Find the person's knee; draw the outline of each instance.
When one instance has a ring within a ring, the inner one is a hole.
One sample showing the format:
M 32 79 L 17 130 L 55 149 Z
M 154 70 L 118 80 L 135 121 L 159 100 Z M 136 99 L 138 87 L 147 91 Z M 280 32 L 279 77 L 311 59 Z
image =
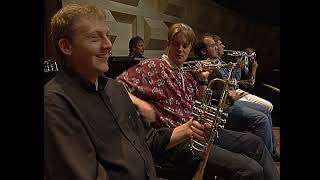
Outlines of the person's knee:
M 267 115 L 261 112 L 256 112 L 255 120 L 254 122 L 254 126 L 258 127 L 262 127 L 266 128 L 266 127 L 270 126 L 269 119 Z
M 242 172 L 244 173 L 243 176 L 245 176 L 249 178 L 250 179 L 263 179 L 264 175 L 264 173 L 263 169 L 257 162 L 253 161 L 255 163 L 249 163 L 245 170 Z
M 271 113 L 273 109 L 273 104 L 268 101 L 267 102 L 266 104 L 265 104 L 267 108 Z
M 246 133 L 246 138 L 247 148 L 248 148 L 250 152 L 257 152 L 263 149 L 264 149 L 265 145 L 265 144 L 261 138 L 254 134 L 252 134 L 248 133 L 247 135 Z
M 249 158 L 244 161 L 242 161 L 241 166 L 237 169 L 233 175 L 233 178 L 240 179 L 249 179 L 262 180 L 264 177 L 264 172 L 263 168 L 258 162 L 253 159 Z

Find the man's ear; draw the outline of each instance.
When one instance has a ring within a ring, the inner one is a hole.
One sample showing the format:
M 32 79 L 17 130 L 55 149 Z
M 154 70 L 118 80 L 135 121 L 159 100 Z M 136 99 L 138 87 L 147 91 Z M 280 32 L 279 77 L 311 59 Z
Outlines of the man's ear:
M 59 40 L 58 43 L 60 49 L 63 53 L 67 55 L 71 55 L 72 53 L 72 48 L 70 43 L 68 39 L 63 38 Z

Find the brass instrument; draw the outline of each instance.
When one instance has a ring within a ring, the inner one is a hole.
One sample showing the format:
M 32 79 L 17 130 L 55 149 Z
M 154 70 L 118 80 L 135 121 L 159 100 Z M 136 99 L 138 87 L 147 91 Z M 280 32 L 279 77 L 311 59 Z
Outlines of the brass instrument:
M 217 132 L 218 127 L 224 128 L 224 124 L 226 123 L 227 113 L 223 113 L 223 109 L 225 105 L 229 89 L 229 85 L 232 72 L 236 65 L 236 63 L 232 63 L 230 68 L 230 72 L 227 80 L 225 80 L 220 78 L 216 78 L 210 81 L 204 94 L 204 97 L 201 102 L 196 101 L 190 115 L 194 119 L 198 121 L 202 124 L 206 122 L 212 125 L 212 128 L 207 141 L 205 142 L 201 142 L 198 140 L 191 138 L 191 151 L 202 158 L 199 164 L 196 172 L 192 180 L 202 180 L 204 172 L 209 155 L 211 149 L 213 144 L 214 139 L 216 135 L 218 136 Z M 217 106 L 215 107 L 211 105 L 212 96 L 212 92 L 211 87 L 215 81 L 221 81 L 225 84 Z
M 249 69 L 249 59 L 247 58 L 252 57 L 252 55 L 248 55 L 245 51 L 229 50 L 224 50 L 224 51 L 228 57 L 229 56 L 240 57 L 240 59 L 238 59 L 238 64 L 240 64 L 244 65 L 245 70 L 246 69 Z
M 230 56 L 243 57 L 247 57 L 247 58 L 255 56 L 255 53 L 249 54 L 248 55 L 245 51 L 233 50 L 225 50 L 223 51 L 227 54 L 226 55 Z
M 46 73 L 59 71 L 59 70 L 58 66 L 56 62 L 51 60 L 47 60 L 45 61 L 44 62 L 44 72 Z
M 47 60 L 45 61 L 44 62 L 44 84 L 45 84 L 51 79 L 52 79 L 59 70 L 58 66 L 56 62 L 57 61 Z
M 255 76 L 252 76 L 250 79 L 246 80 L 241 80 L 236 83 L 238 84 L 247 85 L 254 86 L 255 82 Z
M 195 71 L 198 69 L 201 69 L 203 71 L 207 71 L 212 70 L 216 68 L 230 68 L 232 66 L 237 65 L 237 63 L 231 63 L 231 62 L 227 64 L 218 64 L 219 60 L 217 59 L 209 59 L 205 60 L 200 60 L 190 61 L 183 63 L 182 70 L 182 71 L 186 72 Z
M 250 64 L 249 58 L 255 58 L 256 54 L 255 52 L 248 54 L 244 51 L 228 50 L 224 50 L 228 56 L 240 57 L 240 59 L 238 59 L 238 64 L 240 64 L 244 65 L 245 72 L 248 73 L 249 69 L 249 62 Z M 255 82 L 255 76 L 253 75 L 249 78 L 251 79 L 243 80 L 241 80 L 234 83 L 238 84 L 254 86 Z

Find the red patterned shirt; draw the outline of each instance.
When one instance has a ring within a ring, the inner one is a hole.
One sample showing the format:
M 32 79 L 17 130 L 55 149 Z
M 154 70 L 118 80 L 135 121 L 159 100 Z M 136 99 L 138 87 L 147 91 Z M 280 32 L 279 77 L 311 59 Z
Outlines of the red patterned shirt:
M 117 77 L 117 80 L 125 85 L 128 91 L 140 98 L 152 104 L 156 112 L 157 118 L 156 122 L 152 124 L 155 128 L 164 127 L 176 127 L 184 123 L 189 120 L 189 115 L 196 97 L 197 87 L 196 82 L 190 73 L 186 72 L 182 72 L 182 70 L 177 68 L 172 68 L 164 58 L 168 58 L 164 55 L 162 59 L 157 58 L 145 60 L 127 70 Z

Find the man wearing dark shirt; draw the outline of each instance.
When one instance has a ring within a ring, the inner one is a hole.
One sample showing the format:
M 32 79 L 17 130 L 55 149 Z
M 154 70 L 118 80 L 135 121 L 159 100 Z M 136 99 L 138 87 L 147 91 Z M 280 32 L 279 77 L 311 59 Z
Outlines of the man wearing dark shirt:
M 144 58 L 144 40 L 139 36 L 134 36 L 136 37 L 132 37 L 129 42 L 129 55 L 128 55 L 129 57 L 138 58 Z
M 178 128 L 164 128 L 156 130 L 151 128 L 148 124 L 140 120 L 136 110 L 125 89 L 121 84 L 102 75 L 108 68 L 108 59 L 110 55 L 112 44 L 107 36 L 109 29 L 106 23 L 106 17 L 103 11 L 89 5 L 66 5 L 53 16 L 51 23 L 53 41 L 63 60 L 64 67 L 54 78 L 45 85 L 44 98 L 44 148 L 45 174 L 49 180 L 90 180 L 123 179 L 138 180 L 157 179 L 152 156 L 156 157 L 166 150 L 193 137 L 201 140 L 205 139 L 204 126 L 195 121 L 190 120 Z M 211 128 L 207 124 L 206 129 Z

